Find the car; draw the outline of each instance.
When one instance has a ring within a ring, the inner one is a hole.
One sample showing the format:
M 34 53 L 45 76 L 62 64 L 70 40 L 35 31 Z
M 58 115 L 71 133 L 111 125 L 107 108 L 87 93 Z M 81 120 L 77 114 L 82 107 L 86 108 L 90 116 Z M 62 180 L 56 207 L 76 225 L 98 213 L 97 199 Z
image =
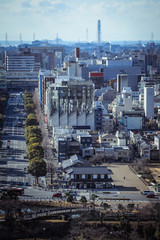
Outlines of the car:
M 62 193 L 56 193 L 52 195 L 52 198 L 59 197 L 57 198 L 61 197 L 60 198 L 62 197 Z
M 30 184 L 28 182 L 24 182 L 24 186 L 28 186 Z
M 155 198 L 155 195 L 153 194 L 149 194 L 145 196 L 148 198 Z
M 159 173 L 158 178 L 160 178 L 160 174 Z
M 20 127 L 22 127 L 22 123 L 20 122 L 18 122 L 17 126 Z
M 76 196 L 77 194 L 77 192 L 73 191 L 68 191 L 70 192 L 66 192 L 66 195 Z
M 10 142 L 9 138 L 8 140 L 7 138 L 7 142 Z

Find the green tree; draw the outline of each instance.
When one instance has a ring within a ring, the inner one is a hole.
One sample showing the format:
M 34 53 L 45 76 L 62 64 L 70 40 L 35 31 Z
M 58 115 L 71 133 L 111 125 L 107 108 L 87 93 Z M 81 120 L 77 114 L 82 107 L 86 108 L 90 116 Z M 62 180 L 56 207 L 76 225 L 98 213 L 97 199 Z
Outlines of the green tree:
M 38 124 L 37 120 L 35 115 L 31 113 L 32 114 L 29 114 L 25 122 L 25 126 L 27 127 L 30 126 L 37 126 Z
M 35 108 L 33 103 L 29 104 L 26 104 L 25 107 L 25 111 L 28 113 L 26 114 L 34 113 L 35 112 Z
M 7 100 L 8 101 L 6 97 L 0 97 L 0 113 L 2 113 L 3 114 L 7 104 Z
M 31 161 L 30 165 L 29 163 L 28 171 L 31 175 L 35 176 L 36 180 L 36 184 L 38 184 L 38 178 L 41 176 L 46 176 L 47 171 L 46 168 L 46 162 L 43 160 L 37 160 L 35 161 Z
M 44 152 L 42 148 L 38 150 L 33 148 L 32 150 L 28 151 L 28 156 L 30 160 L 31 160 L 36 157 L 41 159 L 42 158 L 44 157 Z
M 35 135 L 36 136 L 31 137 L 29 134 L 30 137 L 27 139 L 29 139 L 28 144 L 30 145 L 34 143 L 41 143 L 41 139 Z
M 31 136 L 28 136 L 32 134 L 37 137 L 41 139 L 42 141 L 42 137 L 41 130 L 39 127 L 35 126 L 29 126 L 25 128 L 25 138 L 28 139 L 26 138 L 31 138 Z
M 28 152 L 32 151 L 33 149 L 37 150 L 41 152 L 43 152 L 43 150 L 41 144 L 36 142 L 37 143 L 28 144 Z
M 3 127 L 4 119 L 3 115 L 0 113 L 0 127 Z

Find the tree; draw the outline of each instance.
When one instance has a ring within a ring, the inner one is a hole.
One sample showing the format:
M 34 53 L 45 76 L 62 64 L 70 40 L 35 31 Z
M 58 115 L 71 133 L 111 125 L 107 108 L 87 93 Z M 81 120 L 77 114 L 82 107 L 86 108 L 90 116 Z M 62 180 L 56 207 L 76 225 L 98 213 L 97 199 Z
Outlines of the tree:
M 41 129 L 39 127 L 35 126 L 29 126 L 25 128 L 25 137 L 29 142 L 29 139 L 33 136 L 38 138 L 41 139 L 42 142 L 42 138 Z
M 27 114 L 34 113 L 35 112 L 35 108 L 33 103 L 29 104 L 27 104 L 25 105 L 25 109 L 27 113 Z
M 45 157 L 44 156 L 44 153 L 42 148 L 38 150 L 37 149 L 33 149 L 29 151 L 28 152 L 28 156 L 30 160 L 36 157 L 41 158 Z
M 152 239 L 153 235 L 154 237 L 155 231 L 155 230 L 153 226 L 151 225 L 153 224 L 145 224 L 143 228 L 144 238 L 146 240 Z
M 34 143 L 39 143 L 40 144 L 41 143 L 41 139 L 35 135 L 36 136 L 32 135 L 34 136 L 30 135 L 29 134 L 30 138 L 29 136 L 28 140 L 29 138 L 28 145 L 32 145 Z
M 70 193 L 67 197 L 67 202 L 73 202 L 73 197 Z
M 156 228 L 155 236 L 157 240 L 160 240 L 160 222 L 158 222 Z
M 2 113 L 3 114 L 7 104 L 7 100 L 8 101 L 6 97 L 1 96 L 0 99 L 0 113 Z
M 0 127 L 3 127 L 4 119 L 3 115 L 0 113 Z
M 35 142 L 37 143 L 28 144 L 28 152 L 32 151 L 34 149 L 38 151 L 43 152 L 43 150 L 41 144 L 39 142 Z
M 34 161 L 31 161 L 30 165 L 29 163 L 28 171 L 30 174 L 36 177 L 36 182 L 38 185 L 38 178 L 41 176 L 46 176 L 47 171 L 46 170 L 46 162 L 43 160 L 38 160 Z
M 27 127 L 30 126 L 37 126 L 38 124 L 37 120 L 35 115 L 31 113 L 32 114 L 29 114 L 25 122 L 25 126 Z
M 84 209 L 86 206 L 87 200 L 85 196 L 81 196 L 80 202 L 81 201 L 82 202 Z

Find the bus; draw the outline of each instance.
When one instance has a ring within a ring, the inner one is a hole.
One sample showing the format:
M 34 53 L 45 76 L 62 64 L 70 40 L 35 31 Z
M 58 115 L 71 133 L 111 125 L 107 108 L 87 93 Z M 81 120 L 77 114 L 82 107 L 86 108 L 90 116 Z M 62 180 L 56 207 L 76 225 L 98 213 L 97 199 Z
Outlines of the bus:
M 24 193 L 24 189 L 23 188 L 11 187 L 0 187 L 0 192 L 1 194 L 9 192 L 8 193 L 10 192 L 11 194 L 11 192 L 16 195 L 19 196 L 23 195 Z

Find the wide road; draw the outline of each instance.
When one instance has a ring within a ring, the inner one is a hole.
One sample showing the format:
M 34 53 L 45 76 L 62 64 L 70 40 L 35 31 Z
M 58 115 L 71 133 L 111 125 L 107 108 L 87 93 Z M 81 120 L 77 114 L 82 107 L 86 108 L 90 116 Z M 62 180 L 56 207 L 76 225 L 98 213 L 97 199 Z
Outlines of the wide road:
M 23 99 L 20 93 L 11 94 L 9 100 L 5 115 L 5 121 L 2 138 L 3 144 L 0 150 L 0 186 L 13 185 L 25 185 L 27 182 L 30 186 L 25 188 L 24 196 L 20 197 L 25 200 L 29 200 L 33 199 L 38 200 L 52 199 L 53 192 L 54 193 L 62 191 L 64 196 L 64 192 L 69 190 L 57 189 L 58 190 L 39 189 L 32 187 L 35 179 L 29 174 L 26 171 L 28 164 L 28 159 L 26 159 L 27 148 L 25 142 L 23 121 L 24 123 L 26 116 L 24 109 Z M 88 190 L 78 190 L 76 198 L 80 200 L 81 196 L 86 196 L 87 200 L 91 200 L 91 195 L 96 193 L 97 197 L 96 201 L 101 202 L 108 201 L 113 203 L 118 201 L 123 202 L 129 201 L 140 202 L 145 202 L 159 200 L 158 196 L 154 199 L 148 199 L 139 192 L 140 189 L 144 189 L 146 188 L 138 177 L 125 166 L 111 164 L 107 167 L 112 170 L 114 174 L 112 176 L 113 180 L 113 184 L 115 184 L 116 188 L 109 190 L 98 190 L 94 191 Z M 45 183 L 45 177 L 44 180 Z
M 10 94 L 10 96 L 6 110 L 5 115 L 5 120 L 4 127 L 2 133 L 2 143 L 3 141 L 2 147 L 0 150 L 0 185 L 23 185 L 27 183 L 32 184 L 34 179 L 33 177 L 27 174 L 26 170 L 28 165 L 28 159 L 26 159 L 27 148 L 26 146 L 24 134 L 24 129 L 23 122 L 25 121 L 26 115 L 24 108 L 23 99 L 19 92 L 18 93 Z

